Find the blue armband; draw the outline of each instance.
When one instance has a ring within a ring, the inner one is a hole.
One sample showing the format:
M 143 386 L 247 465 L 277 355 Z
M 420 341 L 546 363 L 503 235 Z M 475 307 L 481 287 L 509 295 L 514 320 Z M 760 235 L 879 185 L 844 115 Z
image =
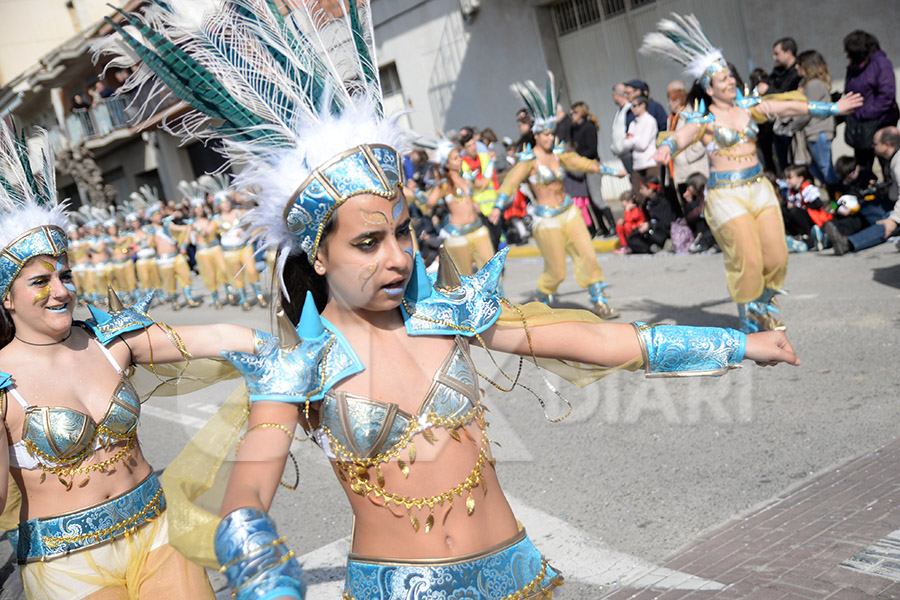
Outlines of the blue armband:
M 495 201 L 494 208 L 498 209 L 502 211 L 504 210 L 509 201 L 509 194 L 503 193 L 499 193 Z
M 743 360 L 746 342 L 746 335 L 734 329 L 678 326 L 635 322 L 634 326 L 638 336 L 644 361 L 645 371 L 648 377 L 665 377 L 711 375 L 722 375 L 732 368 L 737 368 Z
M 617 169 L 601 164 L 599 172 L 604 175 L 618 175 L 619 171 Z
M 130 307 L 123 307 L 115 293 L 110 287 L 108 299 L 110 313 L 89 304 L 88 307 L 93 317 L 84 322 L 100 343 L 106 346 L 113 340 L 125 333 L 146 328 L 156 323 L 147 313 L 155 292 L 153 290 Z
M 659 143 L 659 148 L 666 147 L 670 148 L 670 153 L 674 155 L 678 148 L 678 143 L 674 136 L 670 136 L 665 138 L 662 142 Z
M 839 110 L 837 103 L 813 102 L 813 101 L 808 102 L 809 110 L 809 116 L 817 118 L 826 118 L 830 116 L 838 116 Z
M 261 510 L 254 508 L 241 508 L 231 513 L 221 521 L 215 532 L 214 545 L 216 556 L 233 592 L 232 596 L 238 600 L 268 600 L 281 597 L 287 597 L 301 600 L 306 596 L 301 567 L 294 557 L 294 552 L 287 549 L 283 538 L 278 538 L 273 521 Z

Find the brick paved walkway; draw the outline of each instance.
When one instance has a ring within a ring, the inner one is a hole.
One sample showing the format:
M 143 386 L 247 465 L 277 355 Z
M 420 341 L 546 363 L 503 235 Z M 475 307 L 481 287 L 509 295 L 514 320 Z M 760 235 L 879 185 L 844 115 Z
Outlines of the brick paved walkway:
M 704 600 L 708 599 L 799 600 L 809 599 L 848 600 L 900 598 L 900 559 L 900 546 L 897 542 L 897 531 L 900 527 L 900 439 L 875 452 L 864 455 L 820 474 L 809 481 L 738 518 L 702 534 L 693 542 L 662 563 L 663 567 L 726 585 L 721 590 L 673 589 L 676 585 L 652 575 L 645 576 L 605 596 L 609 600 Z M 880 576 L 864 572 L 877 569 L 888 576 Z

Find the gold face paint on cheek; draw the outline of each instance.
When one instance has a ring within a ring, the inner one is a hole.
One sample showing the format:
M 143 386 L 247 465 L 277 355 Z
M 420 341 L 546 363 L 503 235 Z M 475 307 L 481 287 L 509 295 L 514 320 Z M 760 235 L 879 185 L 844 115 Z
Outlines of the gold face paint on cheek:
M 358 277 L 361 283 L 360 288 L 361 292 L 365 287 L 366 285 L 374 275 L 378 268 L 380 261 L 375 262 L 364 266 L 360 269 Z
M 366 225 L 378 225 L 387 224 L 388 220 L 386 215 L 380 211 L 367 211 L 361 209 L 360 214 L 363 220 Z
M 41 301 L 49 297 L 51 289 L 49 285 L 47 285 L 40 289 L 34 299 L 33 304 L 36 304 Z

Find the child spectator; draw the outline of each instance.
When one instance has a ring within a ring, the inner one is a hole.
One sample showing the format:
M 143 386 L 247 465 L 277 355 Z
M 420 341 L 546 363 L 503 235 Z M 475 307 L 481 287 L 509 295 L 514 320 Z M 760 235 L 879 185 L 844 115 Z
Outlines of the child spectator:
M 800 236 L 806 244 L 806 249 L 824 250 L 824 238 L 822 226 L 832 219 L 832 215 L 825 211 L 819 188 L 813 184 L 811 175 L 806 165 L 789 165 L 785 170 L 785 180 L 788 186 L 788 194 L 785 207 L 786 228 L 790 235 Z M 787 240 L 789 248 L 793 250 L 792 240 Z
M 616 221 L 616 232 L 618 236 L 620 244 L 620 248 L 616 249 L 614 253 L 621 254 L 631 253 L 626 241 L 631 232 L 644 223 L 646 219 L 641 200 L 639 196 L 630 191 L 626 191 L 620 197 L 620 202 L 624 210 L 624 216 Z
M 835 171 L 840 184 L 842 195 L 827 208 L 835 215 L 831 222 L 822 227 L 827 236 L 828 229 L 833 227 L 841 234 L 845 236 L 853 235 L 869 225 L 864 216 L 865 212 L 861 209 L 875 200 L 876 205 L 881 205 L 877 198 L 880 191 L 876 185 L 877 178 L 870 170 L 859 165 L 853 156 L 842 156 L 835 161 Z
M 649 176 L 640 184 L 639 194 L 644 200 L 644 209 L 647 220 L 636 228 L 626 239 L 628 246 L 632 253 L 655 253 L 660 251 L 669 237 L 671 224 L 674 220 L 675 216 L 671 206 L 667 199 L 660 193 L 661 189 L 658 176 Z
M 715 239 L 703 215 L 705 204 L 705 189 L 708 179 L 701 173 L 692 173 L 685 182 L 687 186 L 683 195 L 685 219 L 695 239 L 688 250 L 692 253 L 698 253 L 718 250 Z

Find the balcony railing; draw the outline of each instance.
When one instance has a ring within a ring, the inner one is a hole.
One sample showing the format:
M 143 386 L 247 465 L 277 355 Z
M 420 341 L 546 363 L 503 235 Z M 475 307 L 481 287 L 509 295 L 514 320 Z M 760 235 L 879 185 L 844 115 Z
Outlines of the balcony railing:
M 69 140 L 73 145 L 78 145 L 87 140 L 101 138 L 116 130 L 129 127 L 126 112 L 126 107 L 129 101 L 127 98 L 111 97 L 100 102 L 88 109 L 74 109 L 66 120 L 66 129 Z

